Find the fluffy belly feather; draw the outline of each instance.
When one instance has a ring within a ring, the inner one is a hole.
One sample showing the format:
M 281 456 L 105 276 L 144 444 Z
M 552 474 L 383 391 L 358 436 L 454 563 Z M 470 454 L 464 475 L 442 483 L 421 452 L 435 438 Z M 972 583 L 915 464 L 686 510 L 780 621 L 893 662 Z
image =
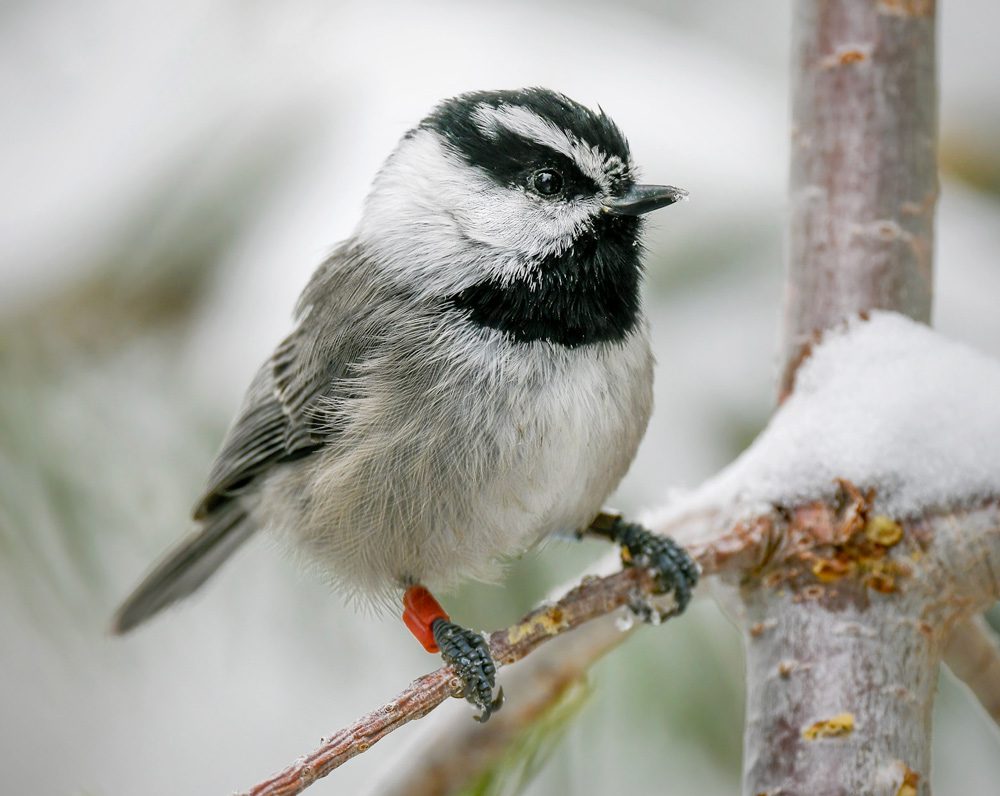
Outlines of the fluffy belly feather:
M 651 408 L 652 359 L 643 328 L 623 342 L 571 349 L 539 344 L 484 351 L 485 362 L 452 362 L 438 373 L 428 370 L 421 392 L 401 395 L 387 384 L 358 399 L 343 435 L 310 465 L 293 465 L 269 479 L 267 505 L 281 508 L 264 521 L 290 535 L 339 586 L 356 597 L 389 598 L 397 588 L 418 582 L 443 590 L 466 578 L 490 580 L 498 576 L 501 558 L 520 553 L 549 533 L 576 530 L 590 521 L 627 470 L 644 431 Z M 380 363 L 379 372 L 391 373 L 415 363 Z

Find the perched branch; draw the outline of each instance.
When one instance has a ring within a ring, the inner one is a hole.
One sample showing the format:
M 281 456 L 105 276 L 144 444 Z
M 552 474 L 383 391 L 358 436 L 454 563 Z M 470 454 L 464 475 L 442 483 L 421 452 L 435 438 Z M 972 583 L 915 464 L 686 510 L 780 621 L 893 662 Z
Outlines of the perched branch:
M 419 678 L 393 700 L 326 739 L 318 749 L 304 756 L 283 771 L 245 792 L 245 796 L 289 796 L 297 794 L 353 757 L 365 751 L 384 737 L 409 722 L 424 717 L 450 696 L 460 696 L 461 684 L 447 665 Z M 647 569 L 634 567 L 603 577 L 588 577 L 556 602 L 536 608 L 515 625 L 492 633 L 488 639 L 492 655 L 500 666 L 512 664 L 531 653 L 538 646 L 587 622 L 626 606 L 648 605 L 654 594 L 656 579 Z M 760 544 L 761 536 L 741 530 L 720 536 L 718 547 L 706 543 L 698 547 L 694 555 L 706 573 L 716 573 L 733 561 L 743 561 Z
M 449 666 L 445 666 L 416 680 L 394 700 L 326 739 L 320 748 L 300 759 L 276 776 L 250 789 L 249 796 L 288 796 L 299 793 L 314 782 L 408 722 L 425 716 L 450 696 L 460 696 L 462 685 Z M 502 666 L 516 662 L 544 642 L 583 623 L 652 594 L 654 579 L 646 569 L 630 568 L 604 578 L 587 579 L 554 604 L 537 608 L 512 627 L 492 633 L 489 640 L 494 659 Z
M 353 757 L 365 751 L 384 737 L 408 722 L 424 717 L 459 688 L 450 669 L 441 668 L 414 681 L 392 701 L 365 715 L 352 725 L 341 730 L 324 740 L 319 748 L 301 758 L 281 772 L 247 790 L 244 796 L 288 796 L 299 793 Z
M 597 619 L 545 646 L 512 672 L 504 684 L 507 700 L 503 711 L 486 724 L 471 724 L 463 714 L 455 714 L 451 721 L 426 738 L 383 790 L 394 796 L 442 796 L 460 791 L 488 771 L 526 730 L 560 700 L 566 691 L 584 678 L 591 667 L 598 659 L 627 639 L 635 625 L 621 626 L 619 617 L 608 615 Z M 649 525 L 654 531 L 683 543 L 700 563 L 703 575 L 754 568 L 761 560 L 767 547 L 771 525 L 767 518 L 751 525 L 738 524 L 729 530 L 719 512 L 704 511 Z M 696 541 L 706 535 L 715 537 L 711 544 Z
M 626 640 L 635 626 L 623 630 L 618 616 L 608 615 L 589 622 L 572 633 L 563 634 L 514 668 L 504 683 L 507 698 L 504 709 L 484 724 L 470 723 L 466 714 L 457 711 L 447 723 L 421 742 L 401 765 L 394 766 L 392 780 L 378 789 L 383 796 L 443 796 L 462 792 L 497 765 L 517 740 L 556 706 L 585 679 L 590 668 L 599 659 Z

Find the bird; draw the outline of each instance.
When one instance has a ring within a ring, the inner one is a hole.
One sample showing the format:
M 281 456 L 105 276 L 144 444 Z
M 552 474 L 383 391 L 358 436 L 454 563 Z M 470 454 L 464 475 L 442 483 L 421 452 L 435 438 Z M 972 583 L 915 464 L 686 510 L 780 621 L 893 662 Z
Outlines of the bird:
M 652 410 L 653 357 L 641 293 L 643 216 L 687 196 L 674 186 L 640 184 L 626 137 L 608 115 L 546 88 L 466 92 L 441 102 L 404 136 L 376 174 L 355 231 L 318 266 L 295 306 L 294 327 L 257 372 L 218 453 L 193 512 L 193 528 L 149 573 L 115 613 L 112 630 L 123 634 L 201 586 L 246 540 L 261 529 L 271 529 L 328 574 L 331 584 L 350 601 L 382 606 L 402 599 L 404 623 L 425 648 L 455 667 L 467 698 L 486 721 L 503 700 L 496 688 L 496 666 L 483 635 L 452 622 L 434 595 L 468 579 L 495 580 L 507 560 L 555 534 L 598 533 L 621 546 L 626 563 L 651 566 L 682 612 L 698 579 L 698 567 L 678 543 L 601 509 L 632 463 Z

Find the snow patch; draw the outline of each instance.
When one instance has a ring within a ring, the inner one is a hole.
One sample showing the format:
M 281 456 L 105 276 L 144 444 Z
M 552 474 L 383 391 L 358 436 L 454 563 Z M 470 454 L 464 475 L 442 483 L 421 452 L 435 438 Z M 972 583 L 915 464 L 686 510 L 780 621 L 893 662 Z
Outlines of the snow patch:
M 875 312 L 868 321 L 854 320 L 838 331 L 829 332 L 798 372 L 795 390 L 750 447 L 725 469 L 651 519 L 655 528 L 680 515 L 720 508 L 743 516 L 768 510 L 773 504 L 789 506 L 834 496 L 838 477 L 849 480 L 862 489 L 875 489 L 875 510 L 901 519 L 921 514 L 927 509 L 957 507 L 1000 496 L 1000 363 L 909 318 L 890 312 Z

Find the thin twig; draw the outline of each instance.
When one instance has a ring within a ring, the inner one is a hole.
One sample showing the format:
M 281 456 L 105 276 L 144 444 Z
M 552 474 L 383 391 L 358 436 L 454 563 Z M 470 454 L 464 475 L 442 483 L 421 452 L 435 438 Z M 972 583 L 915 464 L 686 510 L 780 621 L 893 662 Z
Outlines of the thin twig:
M 450 666 L 445 666 L 416 680 L 394 699 L 323 741 L 319 748 L 301 758 L 281 772 L 245 792 L 243 796 L 290 796 L 297 794 L 408 722 L 425 717 L 449 696 L 460 696 L 461 684 Z M 588 577 L 556 602 L 536 608 L 515 625 L 492 633 L 488 641 L 494 658 L 501 667 L 516 662 L 547 641 L 591 620 L 608 614 L 619 608 L 646 602 L 654 593 L 657 581 L 647 569 L 628 568 L 605 577 Z M 731 562 L 747 560 L 762 543 L 762 535 L 741 527 L 732 532 L 723 534 L 714 542 L 699 545 L 693 553 L 706 574 L 716 573 Z
M 497 763 L 521 734 L 562 699 L 567 691 L 585 678 L 591 667 L 603 656 L 626 641 L 638 626 L 631 623 L 622 624 L 621 615 L 611 614 L 598 618 L 546 645 L 517 667 L 504 682 L 507 698 L 502 712 L 483 725 L 473 723 L 461 712 L 452 713 L 449 721 L 421 741 L 393 771 L 392 778 L 378 789 L 387 796 L 441 796 L 463 791 Z M 726 522 L 720 512 L 708 508 L 697 512 L 674 512 L 670 519 L 647 517 L 647 527 L 684 545 L 700 563 L 703 574 L 716 574 L 723 570 L 734 573 L 755 568 L 761 564 L 773 522 L 768 518 L 724 532 Z M 706 536 L 715 536 L 713 543 L 698 542 Z
M 494 768 L 519 738 L 559 704 L 583 682 L 594 663 L 626 640 L 637 626 L 622 627 L 620 616 L 613 614 L 598 618 L 544 646 L 510 671 L 504 682 L 507 698 L 503 709 L 485 724 L 470 722 L 465 711 L 454 711 L 446 723 L 421 739 L 420 746 L 410 751 L 405 760 L 393 766 L 391 780 L 381 783 L 377 791 L 384 796 L 442 796 L 462 792 Z
M 448 697 L 461 695 L 461 683 L 450 666 L 445 666 L 416 680 L 393 700 L 326 739 L 317 750 L 301 758 L 280 773 L 250 789 L 247 796 L 290 796 L 298 793 L 406 723 L 424 717 Z M 652 594 L 655 582 L 648 569 L 630 568 L 603 578 L 588 578 L 554 604 L 536 608 L 515 625 L 492 633 L 489 640 L 491 652 L 499 665 L 508 665 L 522 658 L 544 642 L 585 622 Z

